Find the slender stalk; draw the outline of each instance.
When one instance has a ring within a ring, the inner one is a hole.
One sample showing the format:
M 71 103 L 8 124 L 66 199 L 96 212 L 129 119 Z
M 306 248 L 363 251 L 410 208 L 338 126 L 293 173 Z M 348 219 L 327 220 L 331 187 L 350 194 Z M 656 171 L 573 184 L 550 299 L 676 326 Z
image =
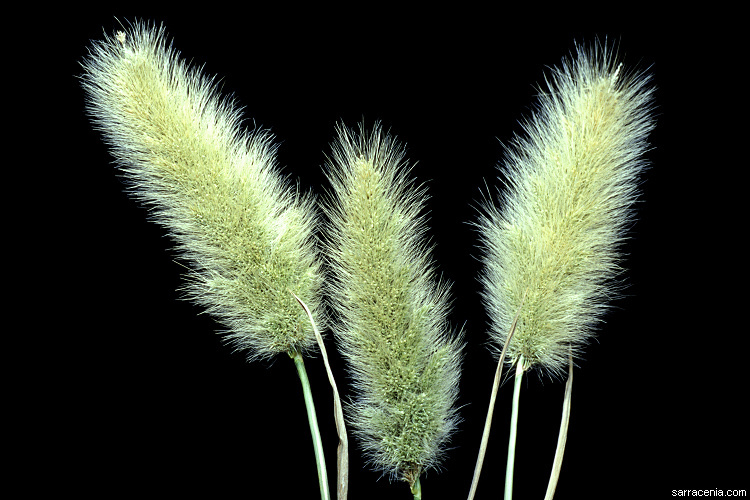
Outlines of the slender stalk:
M 505 492 L 504 498 L 507 500 L 512 500 L 513 478 L 515 452 L 516 442 L 519 404 L 520 396 L 520 390 L 522 377 L 524 370 L 524 359 L 522 354 L 518 359 L 516 368 L 514 389 L 511 420 L 506 473 Z
M 297 295 L 292 292 L 292 294 L 306 312 L 313 328 L 324 362 L 324 363 L 333 392 L 334 406 L 334 415 L 339 441 L 337 449 L 337 500 L 347 500 L 348 490 L 348 442 L 340 397 L 337 387 L 329 362 L 324 342 L 311 313 L 308 307 Z
M 510 335 L 505 344 L 500 358 L 498 361 L 492 388 L 490 400 L 479 452 L 472 482 L 468 498 L 468 500 L 473 500 L 478 486 L 478 482 L 481 472 L 489 438 L 497 395 L 499 388 L 505 353 L 510 337 Z
M 560 473 L 567 438 L 567 434 L 570 414 L 571 405 L 573 374 L 572 352 L 569 356 L 569 376 L 566 383 L 561 423 L 557 446 L 552 470 L 545 497 L 545 500 L 552 500 L 555 492 Z
M 313 442 L 317 466 L 321 497 L 321 500 L 330 500 L 330 496 L 325 461 L 320 433 L 318 426 L 315 408 L 309 381 L 302 356 L 298 351 L 289 353 L 295 364 L 302 386 L 309 424 Z
M 493 383 L 489 405 L 480 447 L 468 498 L 468 500 L 473 500 L 478 486 L 478 482 L 481 472 L 489 438 L 496 399 L 500 384 L 502 369 L 504 362 L 507 349 L 510 342 L 514 335 L 521 308 L 525 299 L 527 291 L 526 289 L 520 305 L 517 311 L 500 355 L 497 366 Z
M 414 500 L 420 500 L 422 499 L 422 495 L 420 477 L 418 476 L 416 480 L 412 486 L 411 487 L 411 491 L 414 497 Z

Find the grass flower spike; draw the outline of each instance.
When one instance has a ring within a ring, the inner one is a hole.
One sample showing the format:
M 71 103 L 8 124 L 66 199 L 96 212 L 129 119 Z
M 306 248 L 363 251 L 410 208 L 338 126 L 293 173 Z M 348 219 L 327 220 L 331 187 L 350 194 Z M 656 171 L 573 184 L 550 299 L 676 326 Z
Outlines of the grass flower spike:
M 137 23 L 130 30 L 96 43 L 84 64 L 83 85 L 87 93 L 89 111 L 129 181 L 132 194 L 151 207 L 152 219 L 167 229 L 183 259 L 192 266 L 187 293 L 226 327 L 229 341 L 252 358 L 268 358 L 279 353 L 302 352 L 317 345 L 309 319 L 293 295 L 300 296 L 321 323 L 320 292 L 321 280 L 313 244 L 313 199 L 301 196 L 279 176 L 275 166 L 275 147 L 268 132 L 245 133 L 240 126 L 240 113 L 232 103 L 219 97 L 211 81 L 179 59 L 177 54 L 166 42 L 163 30 Z
M 610 49 L 597 45 L 590 49 L 579 48 L 575 61 L 564 61 L 562 67 L 554 71 L 547 91 L 541 92 L 536 112 L 524 127 L 527 136 L 514 139 L 502 172 L 507 180 L 507 190 L 502 194 L 500 210 L 489 205 L 479 223 L 484 249 L 483 297 L 491 322 L 491 335 L 499 352 L 504 344 L 515 315 L 523 304 L 514 335 L 508 347 L 509 364 L 514 364 L 521 356 L 528 367 L 538 366 L 555 375 L 566 374 L 570 349 L 575 355 L 591 336 L 607 307 L 607 302 L 617 294 L 621 256 L 620 247 L 632 220 L 632 206 L 638 194 L 639 175 L 645 164 L 642 156 L 648 146 L 647 137 L 654 125 L 650 114 L 652 94 L 648 76 L 625 73 L 616 63 Z
M 647 137 L 654 126 L 651 114 L 653 88 L 648 75 L 624 72 L 609 47 L 597 44 L 589 49 L 578 47 L 577 57 L 554 70 L 546 91 L 541 91 L 535 114 L 524 124 L 525 136 L 514 138 L 502 171 L 507 181 L 499 209 L 488 203 L 478 223 L 484 250 L 483 299 L 490 318 L 491 336 L 500 359 L 480 452 L 469 498 L 474 497 L 492 416 L 492 406 L 506 349 L 510 366 L 516 365 L 504 499 L 511 500 L 521 377 L 526 370 L 536 367 L 557 377 L 569 371 L 559 440 L 546 498 L 553 497 L 566 440 L 571 400 L 573 358 L 588 341 L 619 287 L 621 245 L 633 218 L 632 207 L 637 198 L 639 177 L 646 163 L 642 157 L 648 146 Z
M 460 345 L 458 337 L 450 334 L 446 318 L 448 311 L 448 292 L 445 285 L 437 281 L 424 238 L 425 225 L 422 211 L 425 192 L 408 180 L 403 148 L 376 126 L 372 132 L 356 134 L 341 127 L 329 169 L 334 195 L 327 208 L 330 219 L 330 256 L 335 282 L 332 292 L 339 320 L 336 330 L 341 349 L 349 364 L 357 394 L 355 402 L 350 405 L 349 420 L 373 466 L 410 483 L 414 496 L 421 495 L 419 477 L 423 469 L 438 465 L 447 440 L 457 422 L 455 403 L 460 367 Z
M 118 164 L 129 181 L 132 194 L 150 207 L 152 219 L 168 230 L 181 256 L 191 267 L 187 294 L 227 328 L 226 338 L 250 359 L 267 358 L 286 352 L 294 361 L 302 386 L 316 458 L 321 498 L 329 499 L 326 468 L 314 405 L 301 353 L 318 347 L 314 324 L 322 325 L 321 290 L 322 280 L 314 245 L 314 199 L 301 195 L 280 176 L 275 165 L 275 147 L 268 132 L 245 132 L 240 125 L 240 113 L 233 103 L 220 97 L 211 81 L 179 59 L 177 54 L 165 41 L 164 30 L 136 22 L 131 29 L 95 43 L 84 65 L 83 86 L 87 93 L 89 113 L 111 147 Z

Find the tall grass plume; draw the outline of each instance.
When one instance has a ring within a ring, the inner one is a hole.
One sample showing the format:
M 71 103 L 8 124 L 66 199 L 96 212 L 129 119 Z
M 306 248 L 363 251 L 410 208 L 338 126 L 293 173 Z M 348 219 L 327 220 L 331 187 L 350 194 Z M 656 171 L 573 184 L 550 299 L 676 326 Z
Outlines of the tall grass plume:
M 617 61 L 613 49 L 598 43 L 588 48 L 578 46 L 576 57 L 553 70 L 531 118 L 523 123 L 524 135 L 515 137 L 507 152 L 506 160 L 501 169 L 507 186 L 500 196 L 499 208 L 489 202 L 478 223 L 483 246 L 483 299 L 490 317 L 491 336 L 499 353 L 525 294 L 515 333 L 508 347 L 508 362 L 512 364 L 521 357 L 530 366 L 537 366 L 554 375 L 565 374 L 570 350 L 577 355 L 593 334 L 611 299 L 617 296 L 621 283 L 622 244 L 633 221 L 633 205 L 637 198 L 639 177 L 646 164 L 643 155 L 648 147 L 647 137 L 654 126 L 651 112 L 653 91 L 648 74 L 625 71 Z
M 94 43 L 83 65 L 82 83 L 87 95 L 87 110 L 109 146 L 133 196 L 148 206 L 150 217 L 168 231 L 181 258 L 190 265 L 187 294 L 226 327 L 228 340 L 251 359 L 309 350 L 317 345 L 310 321 L 293 294 L 304 300 L 321 326 L 323 322 L 320 303 L 321 276 L 313 242 L 314 200 L 291 186 L 277 171 L 273 138 L 268 132 L 243 130 L 239 111 L 233 102 L 220 96 L 212 80 L 184 62 L 166 39 L 164 29 L 137 22 L 128 29 Z
M 460 335 L 452 334 L 446 318 L 449 308 L 447 286 L 437 279 L 429 248 L 425 240 L 425 220 L 422 213 L 426 192 L 408 179 L 409 167 L 405 160 L 403 147 L 376 125 L 370 133 L 360 128 L 359 135 L 341 126 L 328 169 L 333 192 L 325 210 L 330 218 L 328 251 L 334 278 L 331 292 L 338 317 L 334 330 L 353 377 L 356 395 L 349 409 L 349 420 L 371 464 L 379 470 L 409 482 L 416 496 L 419 491 L 419 476 L 424 469 L 438 466 L 447 442 L 457 423 L 455 403 L 460 372 Z

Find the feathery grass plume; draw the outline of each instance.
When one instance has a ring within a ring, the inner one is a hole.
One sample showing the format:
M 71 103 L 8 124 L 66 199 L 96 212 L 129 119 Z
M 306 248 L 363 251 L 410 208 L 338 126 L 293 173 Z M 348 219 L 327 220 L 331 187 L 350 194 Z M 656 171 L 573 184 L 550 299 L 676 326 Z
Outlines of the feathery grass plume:
M 132 195 L 150 207 L 152 219 L 167 229 L 181 257 L 191 265 L 187 294 L 228 328 L 227 339 L 238 349 L 245 350 L 249 359 L 270 357 L 278 353 L 300 353 L 317 345 L 311 323 L 293 293 L 306 303 L 320 326 L 322 322 L 320 299 L 321 277 L 313 242 L 314 202 L 310 196 L 302 196 L 279 175 L 275 162 L 275 147 L 270 134 L 262 131 L 248 132 L 242 129 L 240 113 L 234 103 L 221 97 L 212 81 L 184 62 L 165 39 L 164 29 L 137 22 L 128 30 L 95 42 L 83 66 L 82 84 L 87 94 L 87 109 L 129 182 Z
M 637 198 L 639 175 L 647 163 L 642 157 L 648 146 L 647 137 L 655 125 L 651 115 L 653 88 L 648 74 L 623 72 L 611 48 L 597 43 L 589 48 L 577 46 L 577 57 L 554 70 L 546 92 L 541 92 L 535 113 L 523 126 L 526 136 L 514 138 L 502 171 L 507 179 L 507 190 L 501 196 L 501 209 L 488 204 L 478 223 L 484 251 L 483 297 L 491 322 L 491 336 L 499 353 L 526 292 L 514 336 L 508 347 L 509 365 L 522 357 L 527 366 L 539 366 L 552 375 L 565 374 L 570 348 L 575 356 L 585 344 L 620 286 L 621 246 L 633 218 L 632 206 Z
M 447 441 L 457 422 L 455 402 L 460 371 L 460 335 L 451 335 L 446 318 L 449 309 L 447 286 L 436 279 L 429 249 L 424 240 L 425 222 L 421 213 L 426 193 L 407 178 L 409 168 L 404 159 L 404 149 L 376 125 L 369 135 L 361 125 L 359 135 L 340 126 L 328 173 L 334 193 L 325 209 L 330 219 L 328 251 L 335 280 L 331 292 L 339 318 L 335 331 L 354 380 L 356 399 L 349 407 L 349 419 L 371 464 L 376 468 L 408 482 L 415 492 L 422 469 L 438 466 Z

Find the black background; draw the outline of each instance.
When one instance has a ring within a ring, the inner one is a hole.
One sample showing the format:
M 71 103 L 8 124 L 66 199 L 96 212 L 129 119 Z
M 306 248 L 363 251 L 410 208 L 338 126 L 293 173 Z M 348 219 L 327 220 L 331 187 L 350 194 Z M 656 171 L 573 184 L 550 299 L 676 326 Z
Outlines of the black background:
M 464 498 L 469 489 L 495 367 L 486 345 L 486 315 L 479 299 L 477 235 L 470 226 L 485 182 L 494 190 L 502 150 L 531 109 L 546 70 L 574 50 L 574 41 L 615 40 L 627 67 L 651 68 L 656 86 L 657 122 L 636 223 L 627 246 L 627 289 L 576 369 L 568 444 L 556 498 L 667 498 L 677 489 L 747 488 L 747 379 L 743 341 L 748 327 L 737 323 L 746 294 L 738 258 L 745 210 L 735 208 L 738 173 L 747 163 L 730 152 L 743 146 L 731 140 L 741 78 L 731 56 L 733 29 L 715 29 L 714 14 L 659 16 L 637 12 L 532 12 L 450 5 L 426 10 L 380 4 L 344 8 L 242 5 L 238 11 L 203 6 L 54 10 L 17 42 L 39 57 L 30 69 L 11 73 L 42 111 L 24 114 L 32 140 L 25 150 L 35 159 L 23 171 L 30 182 L 8 192 L 22 197 L 24 240 L 14 250 L 32 264 L 7 266 L 15 292 L 9 316 L 24 310 L 14 336 L 25 344 L 5 354 L 22 365 L 9 380 L 17 421 L 10 434 L 18 443 L 15 466 L 31 492 L 40 487 L 107 498 L 116 494 L 178 496 L 191 492 L 206 498 L 316 498 L 318 485 L 301 391 L 292 362 L 285 357 L 250 364 L 223 344 L 214 321 L 180 298 L 181 269 L 163 232 L 124 191 L 106 147 L 85 117 L 83 93 L 76 77 L 89 42 L 135 18 L 163 22 L 181 54 L 221 80 L 222 88 L 244 106 L 248 123 L 270 128 L 280 142 L 278 162 L 304 188 L 323 194 L 327 184 L 322 169 L 336 123 L 380 122 L 407 144 L 415 178 L 428 183 L 430 230 L 440 271 L 453 285 L 453 324 L 464 329 L 467 342 L 459 402 L 463 419 L 441 471 L 430 471 L 421 479 L 425 499 Z M 555 450 L 564 383 L 532 374 L 522 386 L 514 497 L 542 498 Z M 506 382 L 499 394 L 491 439 L 477 498 L 498 498 L 502 493 L 512 386 Z M 410 498 L 408 487 L 368 470 L 352 438 L 349 498 Z M 321 359 L 307 359 L 333 485 L 336 439 L 330 394 Z M 346 372 L 330 334 L 326 343 L 343 397 L 350 395 Z M 41 182 L 52 188 L 39 196 L 26 187 Z

